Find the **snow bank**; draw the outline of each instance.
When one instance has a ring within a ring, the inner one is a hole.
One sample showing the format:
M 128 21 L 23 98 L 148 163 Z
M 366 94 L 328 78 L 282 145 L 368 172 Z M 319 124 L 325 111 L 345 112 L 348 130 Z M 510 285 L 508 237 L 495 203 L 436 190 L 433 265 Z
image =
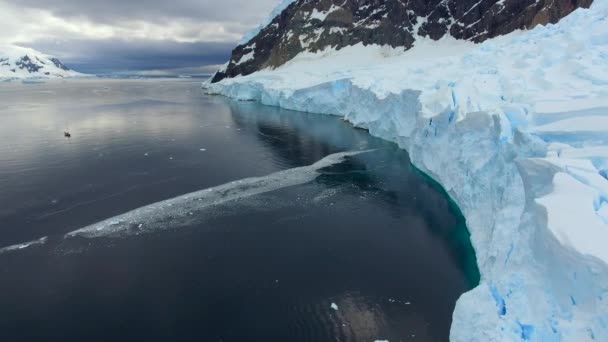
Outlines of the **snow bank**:
M 438 41 L 419 40 L 414 48 L 406 52 L 379 46 L 354 46 L 337 51 L 327 50 L 316 54 L 304 53 L 280 68 L 204 85 L 207 92 L 301 111 L 341 115 L 357 126 L 369 129 L 371 134 L 393 141 L 409 151 L 413 163 L 441 183 L 460 207 L 467 220 L 482 277 L 480 286 L 460 297 L 455 310 L 450 339 L 457 341 L 608 341 L 608 0 L 597 0 L 590 10 L 580 9 L 556 24 L 515 33 L 476 45 L 449 39 Z

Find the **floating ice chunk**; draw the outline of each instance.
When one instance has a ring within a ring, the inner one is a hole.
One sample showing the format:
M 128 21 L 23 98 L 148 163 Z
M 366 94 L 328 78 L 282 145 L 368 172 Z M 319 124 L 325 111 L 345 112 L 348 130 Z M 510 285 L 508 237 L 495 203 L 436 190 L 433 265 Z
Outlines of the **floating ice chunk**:
M 271 23 L 274 19 L 276 17 L 286 8 L 296 0 L 282 0 L 271 12 L 271 13 L 259 26 L 248 32 L 242 37 L 239 43 L 241 45 L 246 43 L 253 38 L 264 28 Z
M 48 238 L 49 237 L 42 237 L 42 238 L 28 242 L 14 245 L 2 248 L 0 248 L 0 255 L 11 252 L 22 250 L 32 246 L 41 245 L 45 244 L 47 242 Z
M 331 303 L 331 308 L 336 311 L 339 309 L 337 304 L 335 303 Z

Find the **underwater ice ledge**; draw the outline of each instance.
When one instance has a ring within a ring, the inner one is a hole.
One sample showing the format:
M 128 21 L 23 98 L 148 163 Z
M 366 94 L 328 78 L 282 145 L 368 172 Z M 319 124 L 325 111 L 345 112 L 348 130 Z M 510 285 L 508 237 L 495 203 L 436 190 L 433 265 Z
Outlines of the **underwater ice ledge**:
M 460 297 L 455 310 L 450 339 L 455 341 L 570 340 L 608 339 L 606 309 L 608 298 L 606 290 L 606 264 L 562 246 L 547 228 L 546 214 L 533 200 L 551 184 L 552 168 L 533 162 L 546 156 L 548 147 L 543 141 L 516 128 L 504 127 L 507 119 L 496 113 L 480 112 L 470 113 L 456 121 L 453 111 L 448 108 L 431 118 L 421 114 L 420 91 L 406 90 L 380 98 L 370 90 L 360 88 L 348 79 L 327 82 L 304 88 L 283 90 L 272 87 L 272 82 L 258 82 L 254 78 L 246 77 L 216 84 L 204 84 L 207 93 L 224 95 L 239 100 L 254 100 L 265 104 L 300 111 L 340 115 L 358 127 L 369 129 L 370 134 L 395 142 L 408 151 L 415 166 L 442 185 L 464 214 L 476 253 L 481 279 L 479 286 Z
M 15 252 L 35 246 L 42 246 L 50 244 L 55 251 L 63 250 L 62 244 L 74 238 L 84 238 L 88 239 L 108 237 L 113 238 L 155 232 L 169 228 L 173 229 L 188 226 L 197 221 L 204 215 L 198 215 L 203 211 L 216 206 L 288 187 L 307 183 L 312 181 L 322 174 L 322 169 L 342 162 L 347 158 L 374 151 L 375 150 L 353 150 L 355 151 L 340 152 L 328 155 L 311 165 L 291 168 L 259 177 L 244 178 L 213 187 L 196 191 L 165 200 L 153 203 L 107 219 L 71 232 L 62 236 L 48 236 L 35 240 L 0 248 L 0 255 Z

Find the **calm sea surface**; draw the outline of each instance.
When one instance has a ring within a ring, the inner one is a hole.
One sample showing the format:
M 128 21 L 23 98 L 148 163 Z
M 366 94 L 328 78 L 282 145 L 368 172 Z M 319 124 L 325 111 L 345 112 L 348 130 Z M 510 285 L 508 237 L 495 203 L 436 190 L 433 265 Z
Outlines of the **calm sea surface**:
M 0 247 L 9 247 L 0 251 L 0 341 L 370 341 L 447 341 L 455 301 L 479 280 L 464 220 L 442 190 L 413 168 L 406 152 L 332 116 L 307 114 L 203 95 L 197 81 L 159 79 L 54 81 L 41 84 L 0 83 Z M 368 151 L 340 158 L 334 153 Z M 62 136 L 65 129 L 73 134 L 69 139 Z

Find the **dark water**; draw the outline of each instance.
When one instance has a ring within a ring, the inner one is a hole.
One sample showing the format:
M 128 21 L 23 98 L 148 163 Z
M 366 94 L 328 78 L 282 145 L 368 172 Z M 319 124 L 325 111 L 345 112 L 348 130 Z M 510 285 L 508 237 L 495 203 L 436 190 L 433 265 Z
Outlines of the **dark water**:
M 333 117 L 293 112 L 202 95 L 196 82 L 185 80 L 89 80 L 28 85 L 0 83 L 0 246 L 9 246 L 49 236 L 45 243 L 0 254 L 0 341 L 249 341 L 447 341 L 455 300 L 479 281 L 474 258 L 462 217 L 442 192 L 412 167 L 405 152 Z M 208 204 L 181 220 L 171 212 L 157 222 L 163 229 L 133 229 L 106 237 L 65 239 L 67 233 L 152 203 L 248 177 L 259 177 L 312 164 L 334 152 L 373 149 L 316 171 L 311 180 L 292 184 L 273 181 L 265 185 L 274 189 L 251 196 L 239 195 L 248 189 L 244 186 L 234 189 L 235 199 Z M 73 133 L 71 140 L 62 137 L 65 128 Z

